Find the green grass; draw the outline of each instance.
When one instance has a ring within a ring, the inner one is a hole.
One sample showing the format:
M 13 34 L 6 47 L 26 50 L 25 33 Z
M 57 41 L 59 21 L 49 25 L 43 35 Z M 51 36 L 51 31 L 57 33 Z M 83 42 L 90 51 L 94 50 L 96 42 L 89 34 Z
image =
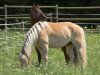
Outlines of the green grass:
M 0 31 L 0 38 L 5 38 L 5 39 L 0 39 L 0 75 L 82 75 L 82 74 L 79 69 L 76 68 L 71 65 L 65 65 L 64 57 L 62 51 L 59 49 L 50 48 L 49 51 L 49 59 L 48 64 L 49 65 L 45 66 L 36 67 L 37 63 L 37 58 L 35 50 L 33 50 L 32 58 L 32 62 L 29 66 L 24 69 L 21 68 L 16 53 L 18 53 L 20 51 L 22 43 L 24 37 L 19 35 L 23 35 L 23 32 L 21 31 L 8 31 L 7 36 L 10 37 L 14 37 L 12 38 L 8 38 L 7 40 L 8 44 L 7 42 L 8 47 L 6 47 L 6 40 L 5 31 Z M 88 61 L 88 65 L 87 68 L 83 74 L 84 75 L 99 75 L 100 73 L 100 66 L 99 68 L 100 64 L 100 34 L 92 33 L 86 33 L 87 50 Z M 18 37 L 15 37 L 16 36 Z

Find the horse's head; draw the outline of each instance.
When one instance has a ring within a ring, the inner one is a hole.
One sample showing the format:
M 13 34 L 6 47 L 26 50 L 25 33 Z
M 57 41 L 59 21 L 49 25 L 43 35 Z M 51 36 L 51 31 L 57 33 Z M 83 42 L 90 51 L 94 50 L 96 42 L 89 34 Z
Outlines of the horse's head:
M 22 53 L 19 53 L 18 58 L 20 62 L 22 67 L 25 67 L 28 63 L 29 61 L 27 56 Z
M 33 6 L 32 6 L 30 14 L 31 18 L 31 23 L 34 24 L 38 22 L 38 21 L 42 21 L 45 20 L 46 16 L 45 15 L 40 9 L 38 3 L 37 5 L 33 4 Z

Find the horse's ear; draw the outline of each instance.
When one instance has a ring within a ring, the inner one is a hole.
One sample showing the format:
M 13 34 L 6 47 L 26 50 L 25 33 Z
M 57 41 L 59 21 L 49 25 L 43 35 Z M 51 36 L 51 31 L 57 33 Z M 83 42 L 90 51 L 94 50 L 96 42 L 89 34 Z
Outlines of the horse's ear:
M 39 7 L 39 4 L 37 3 L 35 3 L 35 6 Z
M 33 3 L 32 8 L 35 7 L 39 7 L 39 4 L 37 3 Z

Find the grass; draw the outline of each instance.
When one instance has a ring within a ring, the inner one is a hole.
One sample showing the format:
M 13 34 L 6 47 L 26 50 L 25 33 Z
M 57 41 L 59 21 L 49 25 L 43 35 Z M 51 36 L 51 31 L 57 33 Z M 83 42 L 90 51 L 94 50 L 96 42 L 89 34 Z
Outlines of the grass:
M 65 65 L 64 57 L 62 52 L 59 48 L 57 49 L 52 48 L 52 50 L 50 47 L 49 52 L 49 59 L 48 64 L 49 65 L 45 66 L 36 67 L 37 62 L 37 58 L 35 50 L 33 50 L 32 58 L 32 62 L 29 66 L 24 69 L 21 68 L 16 53 L 18 53 L 20 51 L 22 43 L 24 37 L 19 35 L 23 35 L 23 32 L 21 31 L 8 31 L 7 36 L 8 37 L 14 37 L 12 38 L 7 38 L 7 45 L 6 42 L 6 36 L 5 31 L 0 31 L 0 38 L 4 38 L 5 39 L 0 39 L 0 75 L 82 75 L 82 74 L 79 69 L 76 68 L 71 65 Z M 99 68 L 100 62 L 100 34 L 98 33 L 99 34 L 93 33 L 86 33 L 87 48 L 88 64 L 87 68 L 83 74 L 84 75 L 99 75 L 100 73 L 100 66 Z

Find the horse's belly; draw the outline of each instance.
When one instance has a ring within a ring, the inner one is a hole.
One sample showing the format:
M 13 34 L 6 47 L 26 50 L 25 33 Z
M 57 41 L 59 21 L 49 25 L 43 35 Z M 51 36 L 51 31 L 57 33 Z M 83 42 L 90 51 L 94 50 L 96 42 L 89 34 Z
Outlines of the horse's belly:
M 70 39 L 69 38 L 59 37 L 50 37 L 49 40 L 49 47 L 56 48 L 62 47 L 69 43 L 70 41 Z

